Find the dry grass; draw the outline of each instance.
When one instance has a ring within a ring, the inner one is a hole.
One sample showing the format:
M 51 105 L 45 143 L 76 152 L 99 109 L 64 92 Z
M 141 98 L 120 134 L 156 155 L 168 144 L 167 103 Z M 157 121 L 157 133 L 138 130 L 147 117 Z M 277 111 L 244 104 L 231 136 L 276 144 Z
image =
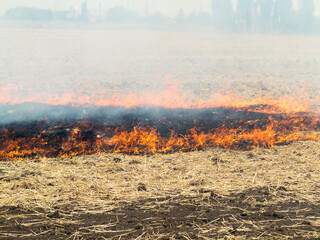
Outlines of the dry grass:
M 115 239 L 127 238 L 148 239 L 211 239 L 207 236 L 224 236 L 224 239 L 245 239 L 250 230 L 260 239 L 289 238 L 284 232 L 269 232 L 264 225 L 272 226 L 274 219 L 263 219 L 256 222 L 238 218 L 241 213 L 249 210 L 230 206 L 227 199 L 237 198 L 238 194 L 248 193 L 240 202 L 244 201 L 247 206 L 259 206 L 259 191 L 250 193 L 249 189 L 268 189 L 272 196 L 263 200 L 264 212 L 268 207 L 291 201 L 307 202 L 306 206 L 310 212 L 310 205 L 317 206 L 320 200 L 319 190 L 320 166 L 320 142 L 308 142 L 297 142 L 287 146 L 279 146 L 273 149 L 257 149 L 250 151 L 232 151 L 220 149 L 212 149 L 196 152 L 149 156 L 132 156 L 116 154 L 99 154 L 69 158 L 45 159 L 39 161 L 29 160 L 13 162 L 0 162 L 0 206 L 18 206 L 19 212 L 9 215 L 8 210 L 0 211 L 0 217 L 6 221 L 17 221 L 19 229 L 41 229 L 37 232 L 4 232 L 0 236 L 12 239 L 20 237 L 29 238 L 47 238 L 48 234 L 61 234 L 52 228 L 42 228 L 43 225 L 50 224 L 56 229 L 62 229 L 67 226 L 79 226 L 72 234 L 59 239 L 85 239 L 91 236 L 108 235 Z M 126 225 L 119 229 L 120 220 L 101 223 L 84 225 L 73 217 L 79 214 L 104 214 L 113 212 L 124 218 L 132 212 L 143 212 L 147 214 L 142 221 L 148 223 L 148 227 L 140 229 L 140 225 Z M 295 231 L 295 235 L 308 239 L 320 237 L 317 230 L 305 230 L 306 227 L 318 229 L 320 225 L 317 215 L 304 218 L 303 206 L 290 218 L 285 218 L 287 222 L 281 228 Z M 157 215 L 164 213 L 179 212 L 180 206 L 184 206 L 189 213 L 185 216 L 179 233 L 157 232 L 166 222 Z M 195 223 L 208 216 L 204 209 L 208 208 L 225 209 L 226 213 L 204 224 Z M 193 233 L 184 228 L 185 224 L 192 224 Z M 220 200 L 211 196 L 232 196 Z M 230 233 L 235 225 L 238 237 Z M 49 216 L 53 214 L 59 209 L 59 218 Z M 210 197 L 217 202 L 211 202 Z M 307 226 L 304 219 L 308 219 Z M 282 194 L 283 189 L 287 194 Z M 250 214 L 256 214 L 253 210 Z M 280 217 L 278 221 L 284 221 Z M 230 214 L 231 210 L 236 212 Z
M 115 207 L 124 202 L 129 202 L 140 199 L 182 195 L 189 196 L 196 196 L 207 190 L 219 194 L 226 195 L 232 192 L 242 192 L 248 189 L 262 187 L 276 188 L 283 187 L 296 193 L 298 198 L 314 202 L 319 201 L 320 155 L 320 142 L 299 142 L 286 146 L 279 146 L 270 150 L 258 149 L 247 152 L 216 149 L 190 153 L 178 153 L 169 155 L 141 156 L 132 156 L 112 154 L 100 154 L 70 158 L 50 159 L 44 159 L 38 162 L 28 160 L 13 162 L 0 162 L 0 187 L 1 199 L 0 206 L 20 206 L 28 208 L 50 208 L 56 205 L 76 202 L 81 205 L 94 208 L 103 206 L 108 209 Z

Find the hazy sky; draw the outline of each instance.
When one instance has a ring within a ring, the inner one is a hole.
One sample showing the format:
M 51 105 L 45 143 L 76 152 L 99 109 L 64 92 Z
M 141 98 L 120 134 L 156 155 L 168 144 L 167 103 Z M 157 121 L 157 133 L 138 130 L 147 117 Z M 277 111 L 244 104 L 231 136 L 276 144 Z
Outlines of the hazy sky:
M 89 11 L 95 14 L 99 13 L 99 5 L 101 2 L 102 12 L 104 12 L 110 8 L 118 6 L 123 6 L 130 9 L 138 11 L 142 14 L 149 13 L 153 13 L 158 11 L 172 17 L 175 17 L 180 9 L 182 9 L 187 13 L 194 11 L 202 11 L 211 12 L 210 0 L 87 0 Z M 36 7 L 45 9 L 49 9 L 64 10 L 73 7 L 79 8 L 84 0 L 0 0 L 0 15 L 2 15 L 10 8 L 18 6 L 25 6 Z

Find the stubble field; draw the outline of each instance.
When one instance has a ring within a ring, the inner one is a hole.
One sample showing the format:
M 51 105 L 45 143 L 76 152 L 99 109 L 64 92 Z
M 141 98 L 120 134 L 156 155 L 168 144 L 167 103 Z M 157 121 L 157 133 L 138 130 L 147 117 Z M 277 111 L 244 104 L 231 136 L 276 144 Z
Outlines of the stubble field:
M 49 159 L 28 159 L 20 161 L 0 161 L 0 237 L 4 239 L 222 239 L 320 239 L 320 164 L 320 141 L 294 143 L 269 149 L 256 149 L 249 151 L 235 151 L 213 148 L 195 152 L 148 156 L 133 156 L 117 154 L 105 154 Z M 295 100 L 310 103 L 312 110 L 319 111 L 320 79 L 320 48 L 318 36 L 303 36 L 218 35 L 209 33 L 121 31 L 76 30 L 0 29 L 0 65 L 0 101 L 4 103 L 37 95 L 40 101 L 49 95 L 78 94 L 110 96 L 116 92 L 136 94 L 163 86 L 166 79 L 177 82 L 183 92 L 187 92 L 191 99 L 205 99 L 215 93 L 234 94 L 241 98 L 250 99 L 264 97 L 279 98 L 286 95 Z

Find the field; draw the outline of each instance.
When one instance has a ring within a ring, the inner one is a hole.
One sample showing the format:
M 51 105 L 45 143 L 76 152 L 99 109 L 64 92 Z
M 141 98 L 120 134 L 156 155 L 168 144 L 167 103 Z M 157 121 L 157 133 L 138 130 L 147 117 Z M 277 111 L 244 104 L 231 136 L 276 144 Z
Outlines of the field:
M 178 83 L 182 91 L 188 93 L 191 99 L 199 98 L 206 99 L 215 93 L 231 94 L 235 93 L 239 97 L 248 99 L 266 97 L 278 98 L 284 95 L 293 94 L 296 99 L 314 99 L 319 97 L 320 89 L 319 79 L 320 69 L 320 54 L 319 37 L 314 36 L 218 35 L 213 33 L 195 32 L 128 31 L 104 30 L 15 29 L 0 29 L 0 64 L 1 102 L 13 102 L 18 99 L 46 100 L 52 95 L 74 94 L 76 97 L 85 94 L 92 97 L 97 96 L 109 96 L 114 94 L 139 93 L 153 89 L 159 90 L 167 80 Z M 315 102 L 318 107 L 320 102 Z
M 270 149 L 256 149 L 248 151 L 235 151 L 213 148 L 192 152 L 145 156 L 134 156 L 118 154 L 98 154 L 62 158 L 28 159 L 17 161 L 0 161 L 0 239 L 222 239 L 318 239 L 320 230 L 320 141 L 305 141 L 280 146 Z M 64 94 L 94 96 L 132 93 L 137 94 L 164 86 L 166 80 L 176 82 L 191 99 L 207 99 L 214 93 L 233 94 L 244 99 L 285 97 L 296 102 L 309 103 L 311 110 L 319 111 L 320 81 L 320 55 L 319 36 L 305 36 L 217 35 L 210 33 L 97 30 L 19 29 L 0 29 L 0 84 L 0 103 L 12 103 L 32 99 L 42 102 L 52 95 L 64 96 Z
M 298 142 L 288 146 L 280 146 L 270 150 L 260 149 L 244 152 L 213 149 L 197 152 L 145 157 L 110 154 L 58 159 L 49 159 L 38 161 L 1 162 L 0 167 L 1 175 L 1 200 L 0 217 L 1 236 L 10 239 L 21 237 L 28 239 L 63 239 L 102 238 L 128 239 L 143 238 L 156 239 L 237 238 L 297 238 L 312 239 L 319 238 L 320 224 L 319 186 L 320 168 L 320 142 Z

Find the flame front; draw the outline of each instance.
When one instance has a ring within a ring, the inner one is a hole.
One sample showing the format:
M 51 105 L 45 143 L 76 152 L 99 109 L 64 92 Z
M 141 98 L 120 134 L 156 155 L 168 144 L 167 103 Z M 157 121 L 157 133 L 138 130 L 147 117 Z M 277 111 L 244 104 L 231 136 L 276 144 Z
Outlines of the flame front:
M 257 148 L 270 148 L 280 144 L 287 144 L 294 141 L 305 140 L 319 140 L 320 125 L 319 120 L 319 112 L 309 110 L 312 103 L 305 101 L 299 101 L 292 97 L 288 96 L 277 99 L 257 99 L 249 101 L 239 100 L 233 95 L 215 94 L 204 100 L 191 101 L 187 93 L 182 92 L 176 83 L 168 82 L 164 90 L 149 91 L 139 94 L 128 94 L 124 96 L 116 94 L 108 97 L 102 96 L 92 96 L 77 94 L 65 94 L 54 96 L 44 95 L 36 95 L 28 98 L 18 99 L 13 98 L 15 87 L 11 86 L 0 88 L 0 103 L 13 105 L 25 102 L 34 102 L 55 105 L 90 106 L 102 107 L 104 106 L 130 109 L 140 107 L 160 107 L 164 109 L 177 109 L 192 110 L 222 108 L 229 111 L 240 112 L 246 116 L 250 113 L 263 114 L 262 119 L 258 116 L 254 119 L 239 118 L 225 122 L 221 121 L 217 126 L 207 126 L 205 121 L 200 129 L 196 124 L 198 119 L 194 119 L 194 125 L 183 129 L 183 133 L 171 129 L 167 129 L 171 134 L 161 134 L 160 125 L 170 125 L 165 118 L 156 120 L 161 123 L 153 125 L 134 123 L 123 126 L 108 125 L 108 123 L 96 124 L 83 121 L 79 122 L 51 123 L 39 123 L 30 130 L 30 126 L 19 126 L 8 128 L 4 127 L 0 132 L 0 159 L 14 159 L 51 157 L 62 156 L 62 157 L 101 152 L 112 152 L 130 154 L 146 154 L 169 153 L 185 151 L 193 151 L 211 147 L 218 147 L 227 149 L 246 150 Z
M 129 108 L 142 107 L 161 107 L 169 109 L 175 109 L 179 108 L 188 109 L 199 109 L 220 107 L 243 108 L 249 111 L 258 111 L 268 113 L 287 113 L 307 111 L 312 103 L 312 102 L 295 98 L 295 96 L 286 95 L 282 96 L 278 99 L 264 98 L 260 98 L 249 100 L 244 100 L 237 97 L 236 94 L 224 94 L 220 92 L 214 93 L 204 99 L 192 98 L 190 93 L 182 91 L 178 83 L 167 80 L 162 88 L 158 87 L 153 89 L 149 89 L 138 93 L 117 93 L 105 95 L 101 94 L 70 93 L 55 94 L 45 93 L 36 93 L 29 96 L 22 96 L 18 98 L 15 93 L 20 87 L 12 84 L 0 88 L 0 104 L 8 104 L 13 105 L 28 102 L 55 105 L 90 106 L 95 106 L 104 107 L 108 106 Z M 318 102 L 320 99 L 314 99 L 313 102 Z
M 162 136 L 156 128 L 148 126 L 136 126 L 131 130 L 126 130 L 119 128 L 111 128 L 107 125 L 99 126 L 91 125 L 87 122 L 77 122 L 64 126 L 52 126 L 45 130 L 40 126 L 41 133 L 35 136 L 27 136 L 21 137 L 14 132 L 6 129 L 2 129 L 1 137 L 0 158 L 14 160 L 31 157 L 36 158 L 61 156 L 61 157 L 95 153 L 100 152 L 134 154 L 151 154 L 181 152 L 199 150 L 210 147 L 218 147 L 226 149 L 243 150 L 247 150 L 255 148 L 270 148 L 280 144 L 287 144 L 294 141 L 307 140 L 319 140 L 320 136 L 317 132 L 320 128 L 320 120 L 308 114 L 291 114 L 275 119 L 271 117 L 267 119 L 260 119 L 253 121 L 246 121 L 242 120 L 236 121 L 231 124 L 222 124 L 214 129 L 200 130 L 194 127 L 186 131 L 186 134 L 179 134 L 172 130 L 170 136 Z
M 214 130 L 207 133 L 201 132 L 194 128 L 190 129 L 188 134 L 179 136 L 173 132 L 170 138 L 162 138 L 155 128 L 143 128 L 135 127 L 133 131 L 129 132 L 125 131 L 119 132 L 111 138 L 106 140 L 105 144 L 110 152 L 115 152 L 131 154 L 144 154 L 169 153 L 183 151 L 193 151 L 202 149 L 208 147 L 220 147 L 225 149 L 244 150 L 249 150 L 255 148 L 271 148 L 278 144 L 287 144 L 294 141 L 305 140 L 319 140 L 320 136 L 315 132 L 303 132 L 299 130 L 311 129 L 309 125 L 307 128 L 302 121 L 294 121 L 290 120 L 282 122 L 270 118 L 264 130 L 258 128 L 251 130 L 242 126 L 234 129 L 230 129 L 223 125 Z

